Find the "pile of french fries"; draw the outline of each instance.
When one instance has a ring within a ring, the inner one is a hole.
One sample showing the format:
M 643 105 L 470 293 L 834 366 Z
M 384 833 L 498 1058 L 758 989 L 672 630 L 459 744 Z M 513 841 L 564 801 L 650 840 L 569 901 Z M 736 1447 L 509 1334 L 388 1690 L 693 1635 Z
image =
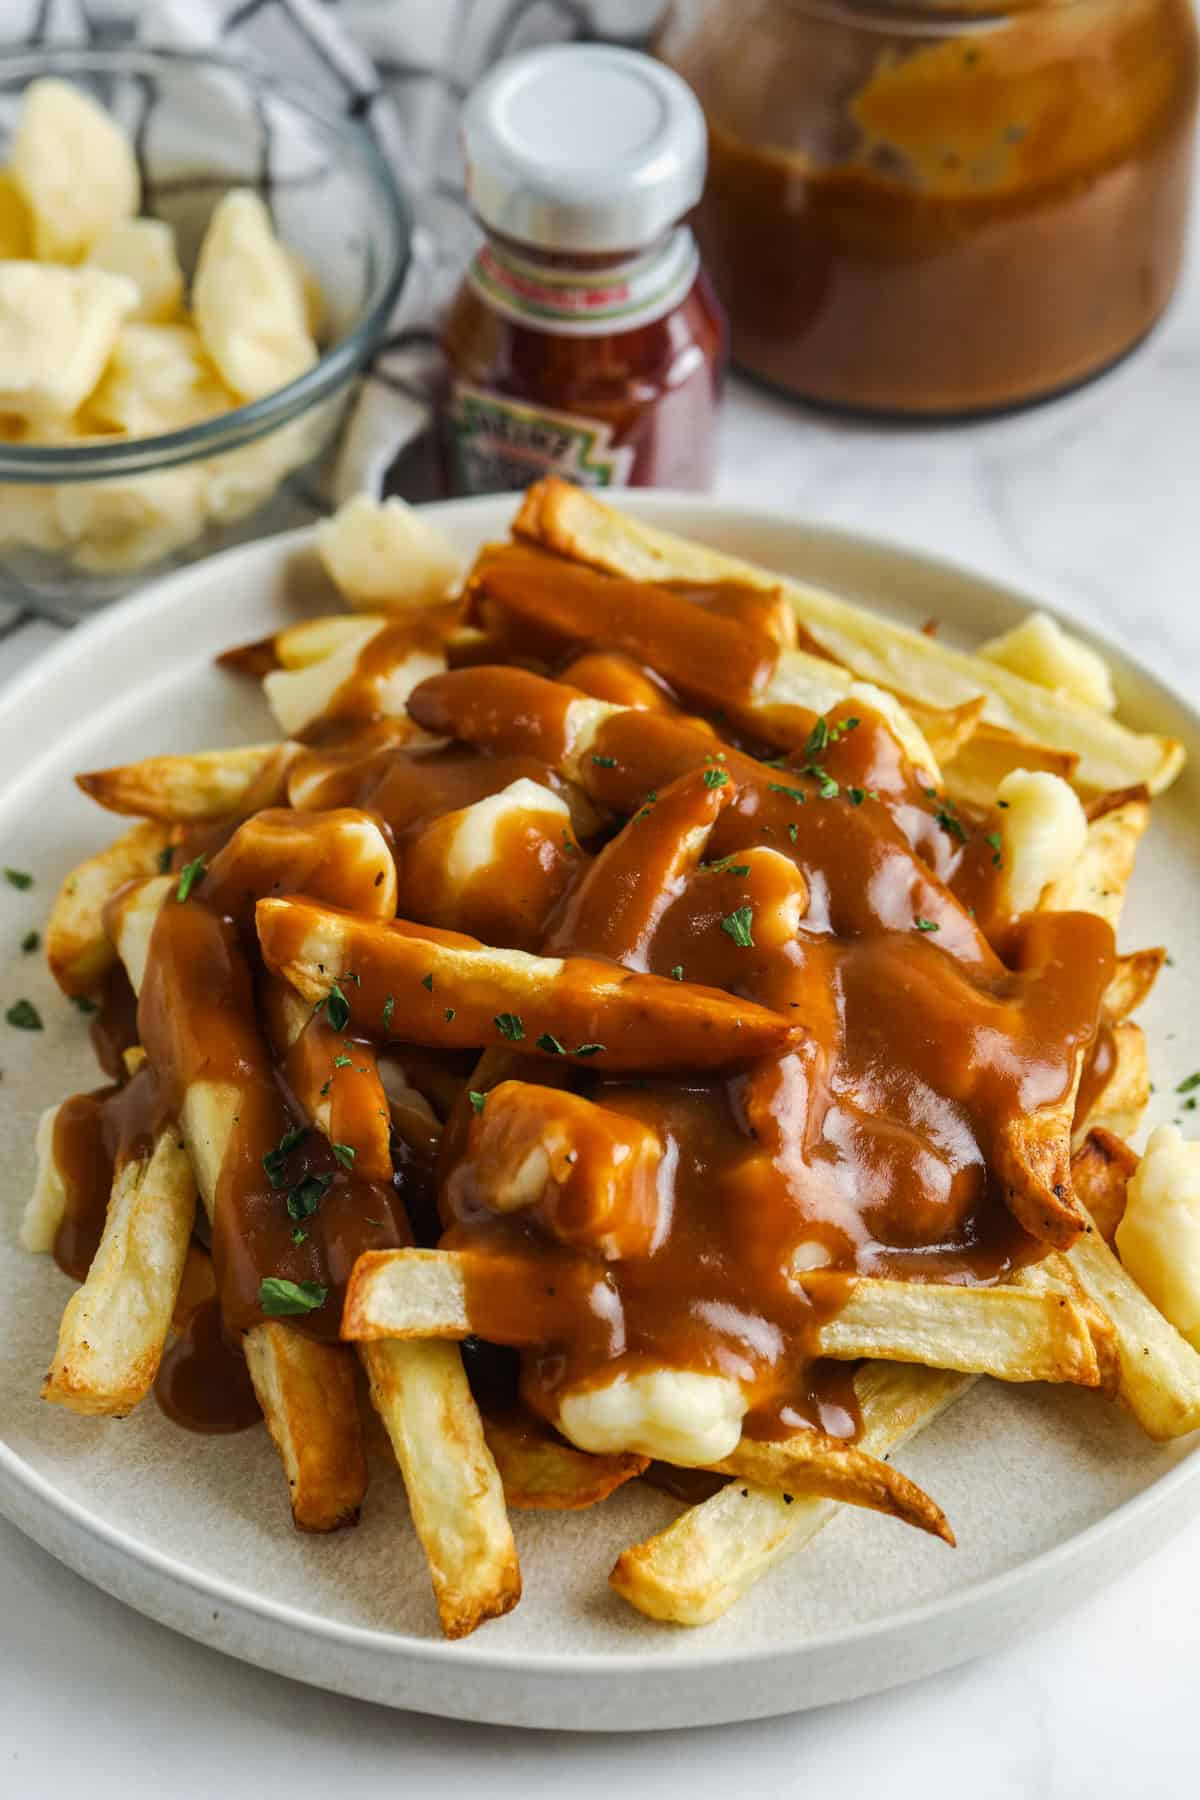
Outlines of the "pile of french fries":
M 530 937 L 520 891 L 502 891 L 488 861 L 501 822 L 515 818 L 564 854 L 542 856 L 539 879 L 565 890 L 600 823 L 619 827 L 593 863 L 602 881 L 645 853 L 633 801 L 622 823 L 588 746 L 620 706 L 580 681 L 561 711 L 557 794 L 527 781 L 424 824 L 397 855 L 377 818 L 340 805 L 328 762 L 301 739 L 369 688 L 369 729 L 384 763 L 391 748 L 460 740 L 498 754 L 521 744 L 520 671 L 495 671 L 487 705 L 467 650 L 480 629 L 456 606 L 456 559 L 401 503 L 356 501 L 323 529 L 318 548 L 349 609 L 285 629 L 239 661 L 259 670 L 282 741 L 191 755 L 162 755 L 78 778 L 97 804 L 137 822 L 66 878 L 45 933 L 50 968 L 68 995 L 90 995 L 118 960 L 136 991 L 146 982 L 156 918 L 179 890 L 162 860 L 196 828 L 228 828 L 210 868 L 237 872 L 259 951 L 263 998 L 248 1054 L 284 1057 L 308 1126 L 338 1142 L 346 1127 L 308 1034 L 340 971 L 355 969 L 365 1018 L 384 1017 L 389 993 L 432 993 L 426 1025 L 406 1018 L 404 1036 L 436 1048 L 480 1053 L 473 1074 L 435 1109 L 379 1046 L 356 1044 L 355 1065 L 379 1124 L 357 1140 L 357 1165 L 390 1180 L 393 1135 L 431 1150 L 450 1108 L 497 1101 L 518 1134 L 523 1094 L 600 1042 L 623 1047 L 609 1067 L 715 1070 L 787 1049 L 797 1023 L 742 999 L 571 955 Z M 1122 1402 L 1154 1439 L 1200 1428 L 1200 1352 L 1133 1280 L 1113 1248 L 1140 1162 L 1128 1145 L 1150 1093 L 1145 1039 L 1131 1015 L 1150 990 L 1165 954 L 1154 948 L 1121 956 L 1106 1001 L 1112 1049 L 1104 1079 L 1080 1117 L 1074 1096 L 1024 1125 L 1007 1149 L 1026 1191 L 1049 1195 L 1039 1221 L 1046 1254 L 997 1286 L 859 1276 L 820 1326 L 819 1354 L 852 1363 L 863 1429 L 854 1443 L 806 1430 L 772 1443 L 745 1436 L 708 1466 L 731 1480 L 617 1559 L 611 1586 L 646 1617 L 694 1626 L 716 1619 L 774 1563 L 802 1547 L 845 1502 L 886 1513 L 954 1542 L 942 1510 L 887 1459 L 978 1379 L 1072 1382 Z M 989 805 L 1008 783 L 1011 859 L 1038 911 L 1093 911 L 1115 927 L 1151 806 L 1183 762 L 1177 743 L 1124 727 L 1110 711 L 1102 664 L 1043 622 L 975 655 L 626 516 L 553 479 L 530 490 L 515 517 L 513 545 L 483 551 L 498 566 L 536 546 L 603 574 L 649 583 L 736 581 L 762 594 L 761 623 L 779 654 L 738 725 L 786 748 L 796 707 L 815 718 L 852 695 L 887 718 L 905 755 L 959 805 Z M 482 1416 L 464 1372 L 461 1340 L 514 1341 L 474 1249 L 401 1247 L 362 1254 L 349 1281 L 339 1343 L 319 1341 L 285 1318 L 266 1318 L 243 1337 L 249 1375 L 287 1479 L 295 1526 L 324 1532 L 356 1521 L 368 1486 L 355 1371 L 361 1369 L 401 1470 L 445 1634 L 457 1637 L 513 1607 L 521 1593 L 509 1508 L 578 1509 L 596 1504 L 648 1467 L 642 1439 L 589 1452 L 531 1415 Z M 150 1393 L 165 1348 L 213 1277 L 194 1231 L 197 1207 L 213 1219 L 244 1093 L 186 1066 L 179 1115 L 116 1171 L 103 1237 L 87 1278 L 65 1307 L 43 1397 L 81 1413 L 124 1416 Z M 698 607 L 684 669 L 649 622 L 612 617 L 594 635 L 718 709 L 737 635 Z M 50 1108 L 38 1129 L 38 1174 L 24 1224 L 29 1249 L 50 1250 L 67 1204 Z M 552 1343 L 572 1300 L 566 1290 L 525 1322 L 517 1349 Z M 586 1103 L 560 1081 L 563 1143 L 587 1128 Z M 325 856 L 306 860 L 306 821 L 323 811 Z M 496 1046 L 493 1019 L 521 1017 L 523 1041 Z M 450 621 L 440 635 L 410 629 L 425 608 Z M 816 1267 L 795 1277 L 815 1299 L 832 1276 Z M 1045 806 L 1030 831 L 1018 837 L 1018 814 Z M 734 774 L 753 759 L 729 749 Z

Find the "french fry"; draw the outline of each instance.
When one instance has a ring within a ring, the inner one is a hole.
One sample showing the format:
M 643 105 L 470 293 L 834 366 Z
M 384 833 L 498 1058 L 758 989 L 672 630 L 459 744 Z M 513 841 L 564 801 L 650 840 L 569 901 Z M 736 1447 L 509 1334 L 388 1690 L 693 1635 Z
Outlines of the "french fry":
M 646 1616 L 680 1625 L 699 1626 L 719 1618 L 773 1565 L 806 1543 L 838 1512 L 837 1502 L 734 1482 L 700 1504 L 686 1509 L 668 1528 L 620 1555 L 609 1579 L 614 1589 Z M 942 1412 L 971 1385 L 971 1376 L 916 1366 L 869 1362 L 854 1378 L 864 1426 L 858 1447 L 879 1458 L 899 1447 Z
M 1119 1395 L 1144 1430 L 1154 1439 L 1170 1439 L 1200 1428 L 1200 1355 L 1151 1303 L 1124 1270 L 1097 1227 L 1089 1220 L 1090 1227 L 1066 1254 L 1079 1283 L 1113 1323 L 1120 1367 Z
M 1110 1020 L 1121 1021 L 1141 1006 L 1148 997 L 1166 960 L 1167 952 L 1163 947 L 1141 950 L 1118 957 L 1114 975 L 1105 994 L 1105 1011 Z
M 36 1171 L 34 1185 L 23 1214 L 20 1233 L 22 1246 L 31 1253 L 48 1255 L 52 1250 L 66 1210 L 67 1194 L 62 1175 L 54 1156 L 54 1136 L 60 1105 L 55 1105 L 43 1110 L 39 1117 L 35 1140 Z
M 649 1460 L 643 1455 L 614 1453 L 598 1455 L 583 1453 L 555 1435 L 535 1416 L 521 1412 L 484 1418 L 484 1432 L 503 1484 L 507 1506 L 519 1510 L 574 1511 L 586 1509 L 606 1499 L 612 1492 L 644 1471 Z
M 1065 1250 L 1084 1228 L 1084 1221 L 1073 1201 L 1070 1182 L 1072 1131 L 1083 1060 L 1082 1047 L 1076 1054 L 1070 1087 L 1058 1102 L 1004 1118 L 992 1144 L 990 1161 L 1004 1188 L 1006 1202 L 1017 1220 L 1031 1236 Z
M 1149 823 L 1149 799 L 1144 789 L 1107 794 L 1090 807 L 1085 850 L 1068 873 L 1043 894 L 1039 909 L 1054 911 L 1090 911 L 1108 920 L 1115 930 L 1118 926 L 1138 844 Z
M 1052 1251 L 1039 1262 L 1024 1266 L 1013 1273 L 1011 1285 L 1032 1291 L 1064 1293 L 1085 1317 L 1096 1355 L 1099 1373 L 1098 1388 L 1107 1398 L 1115 1399 L 1119 1392 L 1120 1367 L 1114 1328 L 1106 1313 L 1092 1299 L 1082 1286 L 1065 1254 Z
M 339 1346 L 323 1343 L 268 1320 L 245 1333 L 243 1345 L 253 1385 L 288 1481 L 293 1520 L 300 1531 L 326 1531 L 356 1521 L 366 1487 L 367 1473 L 353 1378 L 353 1362 Z M 238 1082 L 191 1078 L 185 1082 L 179 1122 L 198 1189 L 211 1223 L 221 1171 L 235 1135 L 243 1094 Z M 129 890 L 110 913 L 110 929 L 135 991 L 141 990 L 155 921 L 165 898 L 178 885 L 173 877 L 162 877 Z
M 173 823 L 192 823 L 223 818 L 277 804 L 285 792 L 287 768 L 299 747 L 287 742 L 181 755 L 153 757 L 137 763 L 78 775 L 75 779 L 80 788 L 106 810 Z
M 957 803 L 989 809 L 994 805 L 996 789 L 1004 777 L 1015 770 L 1052 773 L 1069 782 L 1074 778 L 1079 759 L 1077 753 L 1042 744 L 1035 744 L 1001 727 L 983 723 L 944 761 L 944 779 L 947 792 Z
M 1121 1020 L 1112 1029 L 1112 1064 L 1103 1085 L 1088 1108 L 1085 1116 L 1077 1121 L 1074 1132 L 1075 1147 L 1082 1144 L 1089 1131 L 1100 1128 L 1126 1139 L 1136 1131 L 1149 1100 L 1151 1086 L 1145 1036 L 1141 1027 L 1131 1020 Z
M 1072 1158 L 1072 1179 L 1077 1196 L 1106 1242 L 1111 1246 L 1125 1209 L 1127 1184 L 1138 1163 L 1138 1157 L 1121 1138 L 1103 1127 L 1089 1129 L 1084 1140 Z
M 135 825 L 110 846 L 76 866 L 65 879 L 54 902 L 46 926 L 46 952 L 49 968 L 60 988 L 70 996 L 87 996 L 118 958 L 103 925 L 105 904 L 129 881 L 153 875 L 172 841 L 172 828 L 156 820 Z
M 984 720 L 1029 741 L 1078 754 L 1076 780 L 1085 789 L 1102 792 L 1143 783 L 1155 794 L 1166 788 L 1182 768 L 1183 748 L 1171 738 L 1133 732 L 1081 702 L 1061 697 L 1011 671 L 809 586 L 785 581 L 782 585 L 812 646 L 861 678 L 933 706 L 949 708 L 984 695 Z M 529 488 L 513 527 L 516 536 L 632 580 L 708 582 L 733 579 L 759 587 L 778 587 L 780 578 L 753 565 L 621 515 L 582 488 L 552 477 Z
M 391 1034 L 439 1048 L 466 1049 L 504 1039 L 520 1043 L 522 1055 L 579 1061 L 604 1069 L 709 1068 L 740 1064 L 798 1043 L 803 1031 L 780 1016 L 719 991 L 626 970 L 587 958 L 547 958 L 480 945 L 476 940 L 403 921 L 382 924 L 296 898 L 260 900 L 256 913 L 260 945 L 267 964 L 314 1004 L 324 1001 L 339 977 L 349 971 L 354 980 L 353 1019 L 363 1030 L 389 1035 L 384 1013 L 390 997 Z
M 387 620 L 372 615 L 345 620 L 336 636 L 326 627 L 322 637 L 305 643 L 299 665 L 272 670 L 263 677 L 263 694 L 285 735 L 295 737 L 320 715 L 339 716 L 349 711 L 350 716 L 402 715 L 409 693 L 420 682 L 446 666 L 442 653 L 406 641 Z M 369 645 L 373 647 L 369 673 L 365 672 L 362 658 Z M 395 654 L 384 655 L 380 646 L 390 644 L 396 636 Z M 308 655 L 323 640 L 324 656 Z
M 301 1531 L 323 1533 L 357 1522 L 368 1479 L 357 1405 L 353 1361 L 336 1347 L 323 1344 L 279 1323 L 268 1320 L 244 1334 L 243 1346 L 251 1379 L 288 1482 L 294 1525 Z
M 195 1215 L 196 1187 L 176 1126 L 168 1124 L 158 1135 L 149 1155 L 132 1157 L 116 1169 L 103 1236 L 84 1283 L 70 1299 L 62 1317 L 56 1351 L 42 1391 L 43 1399 L 79 1413 L 122 1417 L 142 1400 L 153 1384 L 172 1320 Z
M 843 1360 L 865 1358 L 920 1363 L 1015 1381 L 1063 1381 L 1097 1387 L 1102 1376 L 1085 1315 L 1063 1294 L 809 1273 L 798 1279 L 825 1313 L 813 1333 L 815 1353 Z M 364 1253 L 355 1264 L 345 1302 L 341 1335 L 348 1340 L 479 1337 L 524 1348 L 553 1341 L 568 1331 L 575 1312 L 602 1277 L 587 1263 L 558 1259 L 553 1282 L 528 1280 L 529 1266 L 522 1256 L 474 1251 L 399 1249 Z M 514 1318 L 508 1292 L 528 1294 L 528 1304 Z
M 885 1462 L 856 1446 L 833 1438 L 819 1431 L 802 1431 L 785 1440 L 767 1443 L 744 1437 L 730 1456 L 714 1466 L 714 1470 L 758 1487 L 833 1500 L 867 1508 L 896 1518 L 954 1545 L 954 1535 L 941 1509 L 918 1487 Z
M 465 1636 L 487 1619 L 503 1615 L 518 1603 L 521 1591 L 520 1572 L 500 1478 L 468 1386 L 457 1348 L 450 1344 L 382 1342 L 360 1346 L 374 1405 L 384 1424 L 404 1478 L 415 1527 L 428 1560 L 442 1629 L 449 1639 Z

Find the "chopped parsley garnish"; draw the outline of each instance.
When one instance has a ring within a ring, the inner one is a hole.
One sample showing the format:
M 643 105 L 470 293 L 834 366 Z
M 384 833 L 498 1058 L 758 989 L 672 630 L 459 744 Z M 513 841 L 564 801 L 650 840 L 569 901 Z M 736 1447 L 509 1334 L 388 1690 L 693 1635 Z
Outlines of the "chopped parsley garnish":
M 1200 1087 L 1200 1070 L 1188 1076 L 1177 1085 L 1176 1092 L 1182 1094 L 1187 1094 Z
M 276 1317 L 306 1314 L 321 1307 L 327 1298 L 328 1290 L 325 1286 L 312 1282 L 295 1283 L 282 1277 L 266 1277 L 261 1280 L 259 1299 L 262 1310 L 268 1317 Z
M 43 1030 L 43 1023 L 40 1015 L 32 1003 L 27 999 L 22 998 L 10 1006 L 4 1015 L 8 1024 L 18 1029 L 33 1031 Z
M 682 982 L 684 978 L 683 965 L 675 965 L 670 971 L 670 977 L 675 980 Z
M 836 798 L 839 792 L 839 782 L 820 765 L 810 762 L 803 772 L 817 781 L 820 794 L 823 799 L 829 799 Z
M 265 1153 L 262 1159 L 263 1167 L 273 1188 L 278 1189 L 284 1185 L 283 1166 L 286 1158 L 308 1133 L 308 1126 L 298 1126 L 290 1129 L 282 1135 L 276 1148 Z
M 286 1199 L 286 1211 L 293 1220 L 301 1221 L 309 1217 L 317 1211 L 333 1179 L 331 1174 L 310 1174 L 290 1189 Z
M 388 995 L 382 1009 L 382 1027 L 385 1033 L 390 1030 L 394 1009 L 394 999 L 393 995 Z
M 589 1057 L 601 1053 L 606 1049 L 602 1043 L 585 1043 L 576 1046 L 571 1054 L 577 1057 Z
M 703 777 L 705 787 L 709 789 L 720 789 L 729 783 L 729 776 L 726 771 L 711 764 L 704 770 Z
M 565 1046 L 556 1037 L 549 1033 L 544 1033 L 536 1039 L 536 1046 L 548 1054 L 557 1055 L 566 1055 Z
M 806 797 L 802 790 L 787 785 L 772 782 L 767 785 L 769 791 L 786 797 L 798 805 L 805 805 Z
M 292 1229 L 291 1237 L 293 1244 L 300 1245 L 307 1241 L 309 1233 L 300 1226 L 297 1226 Z
M 339 983 L 334 980 L 325 1001 L 327 1021 L 335 1031 L 343 1031 L 349 1022 L 350 1012 L 349 1002 Z
M 444 1008 L 444 1019 L 446 1023 L 452 1022 L 455 1016 L 455 1009 L 451 1007 Z
M 82 1014 L 87 1015 L 94 1014 L 98 1009 L 97 1003 L 88 997 L 79 995 L 70 995 L 71 1004 Z
M 829 729 L 827 719 L 821 714 L 816 720 L 808 738 L 805 754 L 811 758 L 820 754 L 826 747 L 829 740 Z
M 752 932 L 753 910 L 752 905 L 746 904 L 720 920 L 721 928 L 739 947 L 754 947 L 754 940 Z
M 563 828 L 561 834 L 565 853 L 570 856 L 576 856 L 579 852 L 579 847 L 573 839 L 567 829 Z
M 421 984 L 427 991 L 432 992 L 434 984 L 433 972 L 429 972 L 426 976 L 422 978 Z
M 157 865 L 160 874 L 164 874 L 169 871 L 173 857 L 173 846 L 167 845 L 159 852 Z
M 356 1147 L 343 1143 L 335 1143 L 331 1146 L 334 1157 L 347 1169 L 352 1169 L 356 1158 Z
M 468 1098 L 475 1114 L 478 1115 L 482 1114 L 486 1099 L 486 1093 L 470 1090 L 468 1093 Z
M 500 1035 L 509 1040 L 514 1042 L 522 1040 L 525 1035 L 523 1023 L 519 1015 L 506 1012 L 495 1016 L 493 1022 Z
M 10 867 L 4 867 L 4 874 L 6 881 L 13 887 L 21 891 L 28 891 L 33 885 L 34 877 L 30 873 Z
M 797 823 L 789 823 L 787 828 L 789 840 L 793 845 L 798 841 L 798 828 Z
M 31 930 L 25 934 L 21 941 L 21 951 L 25 954 L 33 953 L 39 948 L 41 940 L 40 935 L 36 930 Z
M 847 788 L 847 797 L 853 805 L 858 806 L 862 804 L 867 797 L 865 789 L 855 786 L 851 786 Z
M 829 731 L 830 742 L 835 742 L 841 737 L 858 728 L 861 722 L 857 716 L 853 716 L 831 727 Z
M 319 1090 L 320 1097 L 325 1097 L 329 1094 L 332 1084 L 332 1078 L 328 1078 L 324 1083 Z
M 966 842 L 966 833 L 962 824 L 947 807 L 941 807 L 934 814 L 935 822 L 949 835 L 961 842 Z
M 938 931 L 940 926 L 937 922 L 918 916 L 914 921 L 916 930 L 925 933 Z
M 750 865 L 735 863 L 733 853 L 721 859 L 701 865 L 707 872 L 716 873 L 730 873 L 736 876 L 745 876 L 750 874 Z
M 996 831 L 985 834 L 985 841 L 992 850 L 992 865 L 997 868 L 1002 867 L 1002 837 L 1000 832 Z
M 206 857 L 202 854 L 187 863 L 182 870 L 176 892 L 176 900 L 181 903 L 186 902 L 192 891 L 202 880 L 206 872 Z
M 593 754 L 591 760 L 594 765 L 604 768 L 614 768 L 616 765 L 616 759 L 612 757 L 597 754 Z
M 352 1059 L 350 1056 L 340 1052 L 333 1058 L 333 1067 L 336 1069 L 352 1065 Z

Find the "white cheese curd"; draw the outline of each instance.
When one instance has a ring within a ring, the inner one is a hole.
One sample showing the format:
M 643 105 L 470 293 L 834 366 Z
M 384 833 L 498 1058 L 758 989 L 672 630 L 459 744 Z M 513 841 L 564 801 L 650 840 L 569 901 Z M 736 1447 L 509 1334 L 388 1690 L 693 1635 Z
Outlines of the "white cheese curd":
M 1019 625 L 980 646 L 978 655 L 1058 694 L 1105 712 L 1113 712 L 1116 702 L 1110 671 L 1102 656 L 1070 635 L 1053 619 L 1042 612 L 1033 612 Z
M 500 791 L 454 813 L 455 826 L 448 844 L 444 846 L 444 873 L 446 885 L 452 890 L 463 890 L 480 874 L 491 867 L 500 874 L 501 831 L 522 817 L 558 842 L 571 819 L 565 800 L 548 788 L 524 776 Z
M 1015 915 L 1034 910 L 1045 887 L 1065 876 L 1086 847 L 1087 819 L 1077 795 L 1065 780 L 1047 771 L 1010 770 L 995 790 L 1001 818 L 1000 849 L 1003 899 Z
M 200 250 L 192 291 L 193 314 L 199 333 L 225 384 L 239 397 L 253 400 L 279 389 L 303 374 L 317 359 L 317 348 L 309 330 L 305 302 L 293 266 L 275 234 L 269 212 L 260 198 L 250 190 L 235 190 L 224 196 L 212 215 Z
M 1200 1350 L 1200 1141 L 1186 1141 L 1177 1127 L 1165 1124 L 1154 1132 L 1139 1165 L 1128 1183 L 1126 1209 L 1115 1236 L 1117 1252 L 1127 1271 L 1159 1310 L 1196 1348 Z
M 397 496 L 380 503 L 364 493 L 347 501 L 317 532 L 317 551 L 327 572 L 346 600 L 357 609 L 402 611 L 431 604 L 445 597 L 459 579 L 463 560 L 438 529 Z
M 65 420 L 76 412 L 97 384 L 116 341 L 120 326 L 137 305 L 138 291 L 128 279 L 101 271 L 19 261 L 0 263 L 0 411 L 35 421 L 42 417 Z
M 748 1404 L 739 1382 L 717 1374 L 663 1368 L 616 1376 L 604 1385 L 564 1391 L 559 1401 L 559 1428 L 578 1448 L 596 1454 L 625 1452 L 645 1455 L 681 1466 L 705 1467 L 730 1455 L 738 1443 Z
M 140 200 L 140 181 L 132 144 L 105 111 L 85 93 L 60 79 L 46 78 L 33 82 L 24 94 L 10 151 L 10 173 L 32 217 L 35 254 L 40 258 L 67 263 L 77 262 L 113 223 L 136 214 Z
M 88 421 L 136 438 L 179 429 L 228 410 L 231 401 L 208 361 L 197 333 L 187 325 L 160 325 L 132 322 L 119 328 L 106 369 L 86 408 Z
M 184 283 L 176 252 L 174 232 L 165 221 L 146 218 L 133 218 L 116 221 L 94 243 L 86 259 L 86 266 L 100 268 L 130 279 L 138 290 L 140 300 L 132 317 L 139 323 L 160 324 L 176 320 L 182 312 Z
M 198 535 L 204 524 L 203 483 L 195 468 L 183 467 L 161 469 L 148 474 L 66 484 L 57 489 L 58 521 L 71 544 L 71 554 L 80 566 L 98 573 L 119 573 L 139 569 L 183 547 Z

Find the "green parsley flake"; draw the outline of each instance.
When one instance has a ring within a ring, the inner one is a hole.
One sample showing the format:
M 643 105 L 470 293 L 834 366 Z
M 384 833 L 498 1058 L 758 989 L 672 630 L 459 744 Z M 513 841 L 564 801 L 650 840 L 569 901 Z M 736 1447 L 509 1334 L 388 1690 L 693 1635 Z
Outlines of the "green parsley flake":
M 173 846 L 167 845 L 159 852 L 157 865 L 160 875 L 169 872 L 174 853 Z
M 521 1041 L 525 1035 L 523 1023 L 519 1015 L 506 1012 L 495 1016 L 493 1022 L 500 1035 L 512 1042 Z
M 1002 867 L 1002 836 L 998 830 L 985 835 L 985 841 L 992 850 L 992 865 L 997 868 Z
M 4 874 L 6 881 L 13 887 L 21 891 L 28 891 L 33 885 L 34 878 L 30 873 L 10 867 L 4 867 Z
M 735 863 L 733 853 L 719 860 L 703 865 L 707 872 L 716 873 L 730 873 L 736 876 L 747 876 L 750 872 L 749 865 Z
M 918 916 L 914 921 L 916 930 L 923 933 L 935 932 L 941 929 L 937 922 Z
M 8 1024 L 18 1029 L 33 1031 L 43 1030 L 43 1023 L 40 1015 L 32 1003 L 27 999 L 22 998 L 10 1006 L 4 1015 Z
M 308 1133 L 308 1126 L 292 1127 L 282 1135 L 277 1147 L 265 1153 L 262 1159 L 262 1165 L 273 1188 L 278 1189 L 285 1185 L 283 1170 L 285 1159 L 297 1146 Z
M 817 781 L 821 798 L 826 799 L 836 798 L 840 790 L 838 781 L 827 772 L 820 764 L 808 764 L 803 772 Z
M 856 806 L 861 805 L 866 798 L 866 790 L 860 787 L 854 786 L 847 787 L 847 796 L 851 803 Z
M 738 947 L 754 947 L 754 940 L 752 932 L 753 910 L 751 905 L 745 904 L 720 921 L 721 928 L 733 941 Z
M 339 983 L 334 980 L 326 997 L 326 1015 L 329 1023 L 334 1030 L 340 1032 L 344 1030 L 349 1022 L 350 1012 L 349 1002 Z
M 331 1174 L 313 1174 L 307 1176 L 288 1191 L 286 1202 L 287 1213 L 293 1220 L 301 1221 L 309 1217 L 317 1211 L 333 1179 Z
M 612 757 L 597 754 L 593 754 L 591 760 L 594 765 L 604 768 L 612 768 L 616 767 L 616 759 Z
M 482 1114 L 487 1096 L 482 1092 L 471 1090 L 468 1094 L 469 1100 L 475 1114 L 478 1115 Z
M 818 755 L 825 749 L 829 739 L 829 729 L 826 717 L 822 714 L 816 720 L 808 738 L 805 754 L 811 757 Z
M 83 1015 L 90 1015 L 95 1013 L 98 1009 L 97 1003 L 88 997 L 77 995 L 69 996 L 72 1005 Z
M 455 1016 L 455 1009 L 451 1007 L 447 1007 L 444 1011 L 444 1019 L 446 1023 L 452 1022 Z
M 176 892 L 176 900 L 181 903 L 186 902 L 194 888 L 202 881 L 207 869 L 206 859 L 203 853 L 186 864 L 182 870 Z
M 1200 1070 L 1193 1073 L 1180 1082 L 1175 1091 L 1180 1094 L 1187 1094 L 1200 1087 Z
M 720 789 L 729 783 L 729 777 L 727 771 L 711 765 L 704 770 L 703 779 L 705 787 L 709 789 Z
M 307 1314 L 321 1307 L 326 1301 L 328 1290 L 325 1286 L 312 1282 L 295 1283 L 282 1277 L 266 1277 L 261 1281 L 259 1298 L 262 1311 L 269 1317 L 277 1317 Z
M 789 840 L 793 845 L 798 841 L 798 826 L 795 822 L 789 824 L 787 828 Z
M 579 1057 L 590 1057 L 604 1052 L 605 1046 L 600 1043 L 585 1043 L 576 1046 L 570 1054 Z
M 352 1169 L 356 1158 L 356 1147 L 343 1143 L 335 1143 L 331 1146 L 334 1157 L 347 1169 Z
M 332 1084 L 332 1079 L 328 1078 L 323 1084 L 319 1091 L 321 1097 L 325 1097 L 329 1094 Z
M 536 1046 L 550 1055 L 566 1055 L 565 1047 L 556 1037 L 549 1033 L 544 1033 L 536 1039 Z
M 803 791 L 786 785 L 772 782 L 768 784 L 768 791 L 784 796 L 798 805 L 805 805 L 806 797 Z
M 301 1227 L 295 1226 L 291 1233 L 291 1239 L 294 1245 L 300 1245 L 307 1241 L 309 1233 Z
M 677 981 L 682 982 L 684 978 L 683 965 L 675 965 L 670 971 L 670 977 Z
M 25 954 L 33 953 L 39 948 L 41 940 L 40 935 L 36 930 L 31 930 L 25 934 L 21 941 L 21 951 Z
M 428 992 L 433 992 L 434 980 L 432 972 L 422 978 L 421 984 Z
M 934 814 L 935 822 L 949 835 L 961 842 L 966 842 L 966 832 L 960 821 L 946 808 L 942 807 Z
M 862 722 L 857 716 L 853 716 L 831 727 L 829 731 L 829 738 L 831 742 L 836 742 L 841 737 L 858 728 Z
M 336 1069 L 352 1065 L 352 1058 L 344 1053 L 338 1053 L 333 1060 L 333 1067 Z
M 395 1003 L 393 995 L 387 995 L 382 1011 L 382 1027 L 385 1033 L 390 1030 Z

